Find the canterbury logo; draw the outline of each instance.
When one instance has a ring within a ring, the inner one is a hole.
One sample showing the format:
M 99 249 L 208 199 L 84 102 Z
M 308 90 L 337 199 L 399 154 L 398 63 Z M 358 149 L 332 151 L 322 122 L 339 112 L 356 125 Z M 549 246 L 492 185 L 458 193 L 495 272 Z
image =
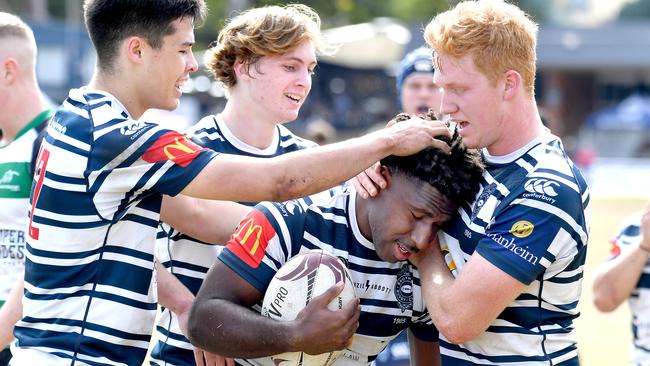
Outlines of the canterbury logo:
M 145 122 L 138 121 L 128 126 L 124 126 L 120 128 L 120 132 L 122 135 L 129 136 L 134 134 L 138 131 L 146 126 Z
M 524 187 L 526 191 L 532 193 L 536 193 L 549 196 L 554 197 L 558 195 L 556 188 L 560 186 L 560 184 L 554 181 L 549 180 L 545 179 L 531 179 L 526 182 Z
M 278 278 L 279 280 L 286 281 L 291 281 L 299 279 L 309 275 L 318 269 L 320 263 L 331 269 L 335 277 L 335 284 L 342 280 L 345 284 L 345 269 L 341 263 L 334 257 L 324 254 L 320 256 L 316 254 L 306 255 L 301 258 L 301 262 L 294 270 L 287 274 Z
M 235 236 L 240 244 L 243 246 L 247 246 L 251 248 L 249 252 L 251 256 L 254 256 L 257 251 L 258 250 L 263 229 L 260 224 L 255 224 L 253 218 L 250 218 L 242 224 L 239 229 L 235 234 Z M 255 240 L 252 246 L 248 245 L 249 241 L 252 237 Z

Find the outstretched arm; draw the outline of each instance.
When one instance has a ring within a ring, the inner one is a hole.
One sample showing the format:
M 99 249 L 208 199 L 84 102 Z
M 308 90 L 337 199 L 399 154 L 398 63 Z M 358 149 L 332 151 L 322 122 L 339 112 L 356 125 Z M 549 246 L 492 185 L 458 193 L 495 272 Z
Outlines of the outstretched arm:
M 222 154 L 214 158 L 185 188 L 182 193 L 194 197 L 226 200 L 247 201 L 283 201 L 319 192 L 346 181 L 372 164 L 389 155 L 410 155 L 430 146 L 445 150 L 449 149 L 448 144 L 434 137 L 445 136 L 450 138 L 450 133 L 443 122 L 429 121 L 414 118 L 408 121 L 397 123 L 388 128 L 357 138 L 334 144 L 299 151 L 268 159 L 260 159 Z
M 161 214 L 160 219 L 171 226 L 178 231 L 182 232 L 196 239 L 209 243 L 220 245 L 225 245 L 236 228 L 242 218 L 251 208 L 231 201 L 220 201 L 199 199 L 180 194 L 174 197 L 164 195 L 161 210 Z
M 221 261 L 217 261 L 210 270 L 198 294 L 191 311 L 189 322 L 189 338 L 194 345 L 211 352 L 229 357 L 253 358 L 269 356 L 291 351 L 303 351 L 313 355 L 344 348 L 356 330 L 360 311 L 358 300 L 352 301 L 340 310 L 334 311 L 327 309 L 327 305 L 342 289 L 341 284 L 332 287 L 324 294 L 313 299 L 298 315 L 295 321 L 283 322 L 264 317 L 250 310 L 250 306 L 263 299 L 263 294 L 237 274 Z
M 603 264 L 597 269 L 593 284 L 594 302 L 595 306 L 600 310 L 605 312 L 609 312 L 614 310 L 629 297 L 637 286 L 639 280 L 647 263 L 650 252 L 650 204 L 645 209 L 641 221 L 641 233 L 638 243 L 633 244 L 631 250 L 627 250 L 615 258 Z

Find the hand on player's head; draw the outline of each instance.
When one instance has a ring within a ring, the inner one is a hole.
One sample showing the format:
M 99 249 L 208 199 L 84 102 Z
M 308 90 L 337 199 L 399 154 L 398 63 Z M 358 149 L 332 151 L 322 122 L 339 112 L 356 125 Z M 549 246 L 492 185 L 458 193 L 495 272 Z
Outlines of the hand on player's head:
M 425 120 L 415 116 L 409 116 L 408 120 L 396 120 L 395 123 L 385 129 L 384 132 L 389 134 L 395 143 L 393 147 L 392 155 L 401 156 L 405 156 L 414 154 L 428 147 L 433 147 L 446 152 L 450 151 L 449 145 L 441 139 L 451 139 L 451 134 L 448 128 L 444 122 Z
M 350 182 L 354 187 L 356 191 L 362 198 L 366 199 L 370 197 L 374 197 L 382 190 L 388 188 L 388 179 L 384 174 L 386 171 L 378 161 L 372 166 L 351 179 Z
M 388 180 L 383 174 L 381 165 L 377 163 L 349 181 L 363 198 L 375 197 L 381 190 L 387 188 Z M 388 122 L 386 129 L 399 127 L 392 127 L 399 123 L 404 123 L 410 121 L 416 121 L 413 123 L 427 123 L 424 121 L 437 121 L 436 116 L 432 109 L 429 109 L 427 115 L 423 118 L 405 113 L 400 113 Z M 431 126 L 439 135 L 429 137 L 433 145 L 441 150 L 446 151 L 450 151 L 448 143 L 451 137 L 449 131 L 442 130 L 442 126 L 449 127 L 441 122 L 437 122 Z M 411 152 L 416 153 L 417 151 Z

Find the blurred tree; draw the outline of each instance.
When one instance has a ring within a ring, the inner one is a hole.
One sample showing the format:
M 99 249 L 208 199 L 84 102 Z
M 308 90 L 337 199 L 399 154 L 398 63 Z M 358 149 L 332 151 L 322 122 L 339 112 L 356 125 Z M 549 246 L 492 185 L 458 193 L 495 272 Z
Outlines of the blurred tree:
M 623 6 L 619 14 L 619 20 L 647 20 L 650 16 L 650 0 L 635 0 L 637 1 L 629 2 Z
M 405 23 L 424 23 L 431 19 L 437 13 L 448 8 L 450 3 L 448 0 L 335 0 L 331 1 L 313 0 L 297 0 L 300 2 L 313 8 L 320 15 L 324 29 L 344 25 L 365 22 L 377 17 L 391 17 L 396 18 Z M 269 5 L 287 4 L 287 0 L 206 0 L 210 9 L 208 18 L 203 26 L 196 30 L 198 48 L 203 48 L 216 39 L 219 30 L 223 27 L 227 20 L 242 10 L 251 7 Z
M 548 0 L 515 0 L 511 2 L 518 6 L 531 16 L 536 23 L 541 24 L 548 22 L 552 17 L 551 11 L 553 8 L 551 3 L 550 5 Z
M 368 21 L 377 17 L 393 17 L 407 23 L 427 20 L 440 11 L 448 8 L 450 2 L 446 0 L 336 0 L 330 1 L 312 0 L 297 1 L 315 9 L 322 17 L 324 28 Z M 286 4 L 287 0 L 207 0 L 210 8 L 210 18 L 215 17 L 222 20 L 224 16 L 233 14 L 226 14 L 229 7 L 233 10 L 240 10 L 248 7 L 268 5 Z M 231 3 L 242 3 L 246 4 L 242 7 L 231 7 Z

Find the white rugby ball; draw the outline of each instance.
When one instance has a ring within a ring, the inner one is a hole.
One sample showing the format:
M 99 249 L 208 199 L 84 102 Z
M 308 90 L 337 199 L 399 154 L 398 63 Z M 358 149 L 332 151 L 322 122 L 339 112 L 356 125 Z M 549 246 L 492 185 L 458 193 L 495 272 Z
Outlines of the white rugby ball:
M 264 316 L 281 321 L 290 321 L 295 319 L 300 311 L 305 308 L 311 299 L 320 295 L 339 281 L 343 281 L 345 285 L 341 293 L 328 304 L 328 308 L 334 311 L 340 309 L 346 304 L 357 297 L 346 266 L 335 256 L 321 250 L 312 250 L 293 257 L 280 268 L 271 281 L 264 296 L 261 313 Z M 342 351 L 335 351 L 317 355 L 310 355 L 303 352 L 288 352 L 270 357 L 275 365 L 282 366 L 331 366 L 342 353 Z

